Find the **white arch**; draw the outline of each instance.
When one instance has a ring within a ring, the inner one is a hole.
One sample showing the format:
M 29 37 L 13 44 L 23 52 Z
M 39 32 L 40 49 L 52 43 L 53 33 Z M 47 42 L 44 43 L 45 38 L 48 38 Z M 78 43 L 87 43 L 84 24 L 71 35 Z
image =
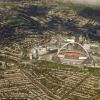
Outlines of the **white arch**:
M 80 44 L 76 42 L 70 42 L 65 44 L 58 50 L 57 55 L 58 56 L 61 50 L 66 46 L 70 44 L 76 44 L 80 46 L 82 49 L 83 47 L 83 49 L 86 53 L 88 58 L 89 57 L 90 59 L 90 56 L 87 50 Z

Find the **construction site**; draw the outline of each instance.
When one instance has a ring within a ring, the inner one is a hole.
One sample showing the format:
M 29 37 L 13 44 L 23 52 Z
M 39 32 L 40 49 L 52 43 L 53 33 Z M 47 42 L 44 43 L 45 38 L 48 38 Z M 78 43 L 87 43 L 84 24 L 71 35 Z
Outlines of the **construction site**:
M 0 0 L 0 100 L 100 100 L 100 16 L 98 13 L 100 12 L 100 8 L 82 7 L 78 6 L 64 0 L 62 2 L 59 0 L 4 0 Z

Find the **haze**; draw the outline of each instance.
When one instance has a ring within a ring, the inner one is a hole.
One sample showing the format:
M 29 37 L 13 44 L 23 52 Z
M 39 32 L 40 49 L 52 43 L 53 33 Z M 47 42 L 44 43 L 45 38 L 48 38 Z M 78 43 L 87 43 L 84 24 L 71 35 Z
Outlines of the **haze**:
M 79 3 L 86 4 L 99 5 L 100 5 L 100 0 L 68 0 L 74 3 Z

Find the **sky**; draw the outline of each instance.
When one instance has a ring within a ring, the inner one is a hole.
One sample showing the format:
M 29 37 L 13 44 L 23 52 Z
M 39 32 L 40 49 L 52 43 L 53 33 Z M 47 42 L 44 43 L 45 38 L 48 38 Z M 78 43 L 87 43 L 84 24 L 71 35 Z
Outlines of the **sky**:
M 99 5 L 100 5 L 100 0 L 68 0 L 74 3 L 79 3 L 86 4 Z

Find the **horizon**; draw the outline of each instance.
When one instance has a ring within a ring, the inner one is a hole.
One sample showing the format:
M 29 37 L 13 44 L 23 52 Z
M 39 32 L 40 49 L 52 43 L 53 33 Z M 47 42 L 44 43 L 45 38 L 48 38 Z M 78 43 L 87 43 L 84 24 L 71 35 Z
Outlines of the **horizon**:
M 68 0 L 71 1 L 73 3 L 78 3 L 85 4 L 88 5 L 86 4 L 95 5 L 100 5 L 100 0 L 90 0 L 92 1 L 88 0 Z

